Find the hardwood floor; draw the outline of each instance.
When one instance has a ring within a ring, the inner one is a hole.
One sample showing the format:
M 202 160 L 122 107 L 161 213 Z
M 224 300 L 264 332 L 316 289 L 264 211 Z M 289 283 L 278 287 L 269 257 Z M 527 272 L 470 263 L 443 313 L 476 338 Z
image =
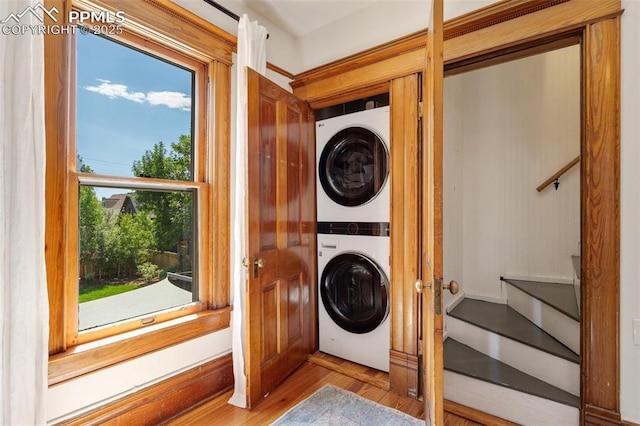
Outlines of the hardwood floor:
M 212 424 L 233 425 L 267 425 L 274 421 L 292 407 L 306 398 L 326 384 L 330 383 L 355 393 L 368 399 L 399 410 L 420 419 L 424 419 L 424 407 L 422 402 L 394 394 L 377 386 L 362 381 L 307 361 L 258 405 L 252 410 L 238 408 L 227 403 L 233 391 L 227 392 L 188 411 L 164 423 L 166 425 L 208 425 Z M 445 412 L 445 426 L 470 426 L 479 424 Z

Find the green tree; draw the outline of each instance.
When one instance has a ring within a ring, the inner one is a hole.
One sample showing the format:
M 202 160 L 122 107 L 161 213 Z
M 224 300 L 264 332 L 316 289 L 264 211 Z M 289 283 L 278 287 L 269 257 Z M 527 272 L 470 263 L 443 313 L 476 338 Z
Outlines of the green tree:
M 158 251 L 174 251 L 181 252 L 180 247 L 191 247 L 192 234 L 193 196 L 191 192 L 162 192 L 143 190 L 136 190 L 134 196 L 141 211 L 147 211 L 152 218 L 155 226 L 155 235 L 156 247 Z M 182 135 L 177 142 L 171 144 L 169 153 L 162 141 L 155 144 L 152 150 L 147 150 L 140 160 L 134 161 L 132 169 L 134 176 L 172 180 L 190 180 L 192 175 L 191 137 L 187 135 Z M 182 255 L 181 270 L 191 270 L 191 263 L 188 255 Z
M 116 264 L 118 275 L 125 274 L 131 274 L 137 270 L 137 265 L 148 262 L 150 258 L 150 253 L 155 245 L 154 226 L 152 221 L 147 213 L 143 211 L 134 215 L 124 213 L 119 215 L 113 227 L 110 231 L 110 250 L 113 254 L 112 262 Z
M 191 137 L 188 135 L 181 135 L 178 141 L 171 144 L 171 151 L 167 152 L 164 142 L 161 141 L 155 144 L 152 150 L 146 150 L 141 159 L 133 162 L 132 171 L 135 176 L 173 180 L 191 180 Z
M 79 190 L 79 208 L 80 212 L 79 217 L 79 247 L 80 263 L 83 269 L 81 272 L 83 277 L 87 275 L 89 265 L 99 266 L 103 252 L 105 240 L 105 214 L 101 204 L 97 197 L 93 187 L 85 186 L 81 186 Z M 93 173 L 93 170 L 82 162 L 82 158 L 78 156 L 79 171 L 86 173 Z

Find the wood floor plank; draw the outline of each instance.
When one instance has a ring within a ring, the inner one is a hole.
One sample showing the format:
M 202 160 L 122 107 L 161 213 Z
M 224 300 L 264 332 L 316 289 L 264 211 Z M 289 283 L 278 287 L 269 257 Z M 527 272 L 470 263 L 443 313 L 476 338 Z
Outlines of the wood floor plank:
M 378 402 L 389 392 L 376 386 L 370 384 L 366 384 L 356 393 L 365 398 L 375 402 Z
M 215 419 L 216 423 L 232 425 L 240 424 L 247 425 L 262 425 L 271 423 L 295 405 L 305 399 L 326 384 L 330 383 L 334 385 L 361 395 L 366 398 L 377 402 L 386 396 L 389 392 L 345 375 L 311 363 L 305 363 L 284 382 L 252 410 L 247 410 L 232 406 L 225 402 L 231 397 L 231 391 L 225 394 L 165 423 L 167 425 L 198 425 L 210 424 L 211 420 Z M 391 399 L 395 404 L 397 399 Z
M 424 419 L 424 404 L 420 401 L 400 396 L 382 388 L 310 362 L 306 362 L 252 410 L 238 408 L 227 403 L 232 394 L 231 390 L 188 411 L 164 423 L 168 426 L 177 426 L 188 425 L 193 426 L 219 424 L 232 426 L 236 425 L 259 426 L 270 424 L 291 408 L 311 395 L 326 384 L 330 383 L 334 385 L 353 392 L 365 398 L 399 410 L 420 419 Z M 474 426 L 479 424 L 446 412 L 445 417 L 445 426 Z

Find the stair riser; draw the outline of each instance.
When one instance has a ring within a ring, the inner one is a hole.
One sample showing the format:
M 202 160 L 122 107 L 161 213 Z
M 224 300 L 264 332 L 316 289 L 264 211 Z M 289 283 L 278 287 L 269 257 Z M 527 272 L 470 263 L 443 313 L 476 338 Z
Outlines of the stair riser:
M 448 371 L 444 371 L 444 398 L 449 400 L 504 419 L 524 425 L 531 425 L 574 426 L 579 424 L 579 409 L 500 386 Z
M 452 317 L 446 317 L 446 327 L 448 336 L 493 358 L 501 361 L 523 372 L 535 377 L 574 395 L 579 395 L 579 379 L 580 369 L 578 364 L 563 359 L 521 343 Z
M 515 310 L 576 353 L 580 354 L 580 323 L 546 304 L 513 286 L 507 283 L 507 295 L 508 305 Z

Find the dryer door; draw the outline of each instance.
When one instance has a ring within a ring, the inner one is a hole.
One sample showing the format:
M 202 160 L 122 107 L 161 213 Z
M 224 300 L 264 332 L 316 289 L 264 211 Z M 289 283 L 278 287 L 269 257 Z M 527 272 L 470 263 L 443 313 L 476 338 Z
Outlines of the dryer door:
M 388 151 L 385 144 L 380 137 L 370 130 L 362 127 L 350 127 L 337 133 L 328 141 L 323 150 L 320 158 L 318 171 L 321 184 L 326 194 L 334 201 L 339 204 L 350 207 L 362 205 L 373 199 L 380 191 L 384 185 L 388 175 Z
M 321 294 L 321 298 L 327 313 L 337 325 L 349 332 L 360 334 L 367 333 L 377 328 L 386 318 L 389 312 L 389 281 L 383 270 L 373 261 L 367 257 L 358 253 L 342 253 L 329 261 L 323 271 L 319 288 Z

